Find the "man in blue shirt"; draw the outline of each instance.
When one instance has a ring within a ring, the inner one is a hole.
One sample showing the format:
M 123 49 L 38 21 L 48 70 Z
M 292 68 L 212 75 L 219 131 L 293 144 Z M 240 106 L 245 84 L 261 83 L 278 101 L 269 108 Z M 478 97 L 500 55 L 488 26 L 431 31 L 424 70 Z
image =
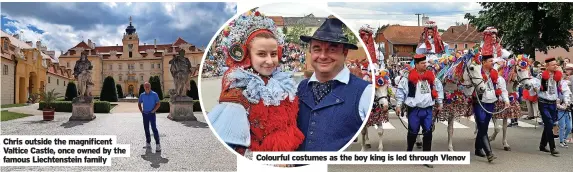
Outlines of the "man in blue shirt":
M 146 139 L 146 144 L 145 148 L 147 149 L 151 148 L 150 142 L 151 142 L 150 134 L 149 129 L 150 124 L 153 131 L 154 139 L 156 143 L 156 151 L 159 152 L 161 151 L 159 136 L 157 127 L 156 126 L 156 112 L 160 105 L 160 101 L 157 93 L 151 90 L 150 83 L 146 82 L 145 81 L 144 86 L 145 92 L 141 93 L 139 97 L 139 101 L 138 105 L 139 109 L 142 114 L 145 133 Z

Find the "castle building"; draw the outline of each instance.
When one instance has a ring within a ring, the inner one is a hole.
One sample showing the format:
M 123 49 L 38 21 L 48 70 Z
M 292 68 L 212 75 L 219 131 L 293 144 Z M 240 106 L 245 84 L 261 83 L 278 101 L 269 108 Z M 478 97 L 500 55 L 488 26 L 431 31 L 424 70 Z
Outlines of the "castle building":
M 92 77 L 94 84 L 91 94 L 96 97 L 100 94 L 104 79 L 109 76 L 113 77 L 116 84 L 120 85 L 125 96 L 138 96 L 140 85 L 148 81 L 151 76 L 159 76 L 164 94 L 167 95 L 168 91 L 174 88 L 173 78 L 169 69 L 170 68 L 169 61 L 181 50 L 185 50 L 185 57 L 189 59 L 193 67 L 193 80 L 197 80 L 198 69 L 204 50 L 189 43 L 179 37 L 173 43 L 165 44 L 157 44 L 156 38 L 152 45 L 141 43 L 136 29 L 133 25 L 130 16 L 130 22 L 124 33 L 121 45 L 111 46 L 97 46 L 89 38 L 87 42 L 82 41 L 62 54 L 59 58 L 60 65 L 73 69 L 82 52 L 86 53 L 90 62 L 93 66 L 93 75 Z

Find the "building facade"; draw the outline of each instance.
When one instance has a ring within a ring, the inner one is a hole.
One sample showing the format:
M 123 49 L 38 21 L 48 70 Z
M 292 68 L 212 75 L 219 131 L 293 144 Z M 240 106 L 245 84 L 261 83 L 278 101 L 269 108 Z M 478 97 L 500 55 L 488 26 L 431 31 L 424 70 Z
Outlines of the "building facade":
M 410 61 L 414 54 L 416 49 L 419 45 L 424 28 L 423 26 L 409 26 L 391 25 L 383 30 L 377 32 L 375 39 L 376 44 L 379 44 L 384 47 L 384 53 L 385 57 L 388 57 L 388 61 L 393 64 L 402 61 Z
M 199 48 L 194 45 L 190 44 L 181 38 L 177 38 L 173 43 L 167 44 L 157 44 L 156 39 L 153 45 L 141 44 L 138 34 L 131 21 L 129 25 L 126 29 L 123 37 L 121 45 L 111 46 L 96 46 L 89 38 L 87 43 L 83 41 L 62 54 L 59 58 L 60 63 L 69 68 L 73 68 L 81 53 L 84 52 L 88 55 L 88 59 L 93 66 L 93 76 L 94 86 L 91 93 L 94 97 L 100 95 L 104 79 L 108 76 L 114 77 L 115 83 L 121 85 L 124 96 L 138 96 L 140 85 L 148 81 L 151 76 L 159 76 L 164 94 L 165 96 L 170 89 L 174 89 L 173 77 L 171 75 L 169 61 L 181 50 L 185 50 L 185 57 L 189 59 L 193 67 L 192 70 L 195 71 L 199 69 L 199 65 L 204 52 L 203 48 Z M 192 79 L 197 80 L 196 74 Z
M 478 31 L 476 27 L 472 25 L 468 24 L 457 26 L 450 26 L 441 36 L 442 40 L 447 44 L 448 44 L 450 49 L 457 51 L 461 50 L 472 49 L 474 46 L 479 45 L 482 39 L 482 33 Z
M 56 52 L 52 51 L 48 51 L 46 46 L 42 46 L 41 42 L 37 41 L 35 47 L 31 41 L 21 41 L 18 35 L 11 35 L 1 30 L 1 54 L 2 76 L 1 74 L 2 85 L 1 104 L 9 104 L 26 103 L 31 97 L 33 95 L 44 91 L 47 87 L 48 64 L 57 65 L 57 62 L 53 56 Z M 62 78 L 63 81 L 69 82 L 70 78 Z

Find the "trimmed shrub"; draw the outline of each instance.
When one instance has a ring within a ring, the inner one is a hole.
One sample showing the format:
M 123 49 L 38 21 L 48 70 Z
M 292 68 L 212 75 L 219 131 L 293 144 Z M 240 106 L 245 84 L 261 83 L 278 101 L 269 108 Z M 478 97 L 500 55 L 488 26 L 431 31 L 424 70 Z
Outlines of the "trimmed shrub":
M 113 77 L 109 76 L 105 78 L 102 89 L 100 95 L 100 101 L 102 101 L 117 102 L 118 100 L 116 86 L 114 85 L 116 85 L 114 80 Z
M 111 106 L 110 102 L 104 101 L 95 101 L 94 104 L 94 113 L 109 113 L 111 109 Z
M 69 82 L 67 86 L 66 92 L 65 95 L 65 99 L 63 100 L 68 101 L 70 101 L 74 99 L 74 98 L 78 96 L 78 93 L 77 88 L 74 82 Z
M 73 108 L 72 102 L 70 101 L 55 101 L 52 106 L 54 107 L 56 112 L 72 112 Z M 95 101 L 94 104 L 94 113 L 109 113 L 111 109 L 111 105 L 109 102 L 105 101 Z M 39 103 L 39 109 L 37 110 L 42 110 L 45 105 L 44 101 Z
M 149 82 L 151 86 L 151 90 L 157 93 L 160 100 L 162 100 L 164 99 L 161 86 L 161 82 L 159 78 L 159 76 L 151 76 L 149 80 Z
M 163 100 L 161 101 L 160 102 L 160 106 L 157 111 L 157 113 L 169 113 L 170 111 L 170 106 L 169 101 Z
M 145 85 L 141 84 L 139 90 L 139 94 L 137 96 L 138 98 L 141 94 L 142 92 L 143 94 L 144 90 L 144 86 Z
M 56 112 L 72 112 L 73 106 L 71 101 L 54 101 L 52 104 L 52 105 Z M 39 109 L 37 110 L 42 110 L 45 106 L 46 105 L 45 102 L 40 102 L 39 105 Z
M 200 102 L 199 100 L 195 100 L 193 106 L 193 111 L 196 112 L 200 112 L 202 111 Z
M 186 95 L 189 97 L 193 98 L 193 100 L 199 100 L 198 89 L 196 82 L 194 80 L 190 80 L 190 86 L 189 90 L 188 90 Z
M 122 88 L 120 84 L 118 84 L 116 85 L 117 95 L 118 93 L 118 98 L 125 98 L 123 93 Z

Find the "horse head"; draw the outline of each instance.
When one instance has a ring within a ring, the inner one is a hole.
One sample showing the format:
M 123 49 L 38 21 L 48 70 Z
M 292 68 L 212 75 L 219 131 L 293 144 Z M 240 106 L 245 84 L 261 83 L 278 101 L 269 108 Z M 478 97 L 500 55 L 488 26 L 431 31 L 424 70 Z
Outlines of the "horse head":
M 528 60 L 528 56 L 526 55 L 517 55 L 515 59 L 516 64 L 515 65 L 515 69 L 517 74 L 517 78 L 518 82 L 524 86 L 525 88 L 529 88 L 533 85 L 532 83 L 530 69 L 531 65 Z
M 375 87 L 376 87 L 375 94 L 375 103 L 379 104 L 380 105 L 387 105 L 387 101 L 383 101 L 388 97 L 388 86 L 390 82 L 389 71 L 385 69 L 380 69 L 374 74 L 376 74 L 375 79 L 376 84 Z
M 465 54 L 462 58 L 464 59 L 463 74 L 463 84 L 474 89 L 477 93 L 477 94 L 481 94 L 485 92 L 486 88 L 486 82 L 483 77 L 482 74 L 482 64 L 478 54 L 475 55 L 470 52 L 470 53 Z

